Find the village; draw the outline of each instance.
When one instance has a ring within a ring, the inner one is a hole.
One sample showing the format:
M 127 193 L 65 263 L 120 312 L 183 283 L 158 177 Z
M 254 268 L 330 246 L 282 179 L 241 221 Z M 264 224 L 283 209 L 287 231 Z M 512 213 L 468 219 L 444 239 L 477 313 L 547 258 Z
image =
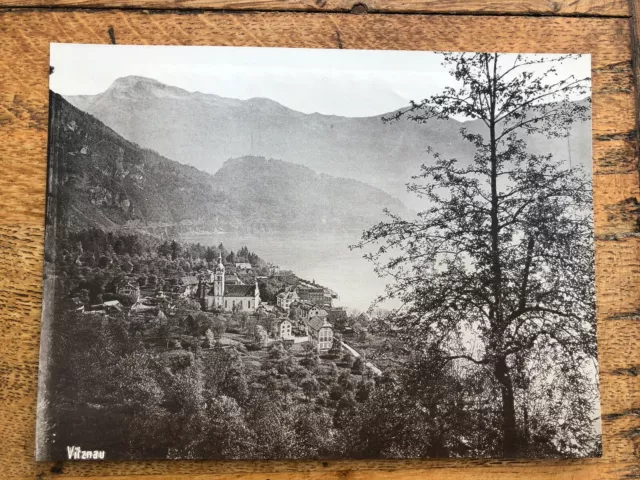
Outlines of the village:
M 602 431 L 613 419 L 601 416 L 598 347 L 595 283 L 593 162 L 589 147 L 592 130 L 592 73 L 589 55 L 480 52 L 386 52 L 378 58 L 371 50 L 348 58 L 302 49 L 283 64 L 288 49 L 264 49 L 265 56 L 239 58 L 255 49 L 179 52 L 130 54 L 61 45 L 57 60 L 52 53 L 48 153 L 44 250 L 17 255 L 9 248 L 10 262 L 43 260 L 41 341 L 37 401 L 22 420 L 37 413 L 37 432 L 16 446 L 35 444 L 38 462 L 70 460 L 252 460 L 277 464 L 299 460 L 334 462 L 333 475 L 342 460 L 378 463 L 412 459 L 550 459 L 603 457 Z M 29 276 L 7 277 L 7 289 L 20 294 L 7 326 L 33 351 L 33 309 L 24 300 L 40 293 Z M 7 385 L 25 384 L 23 367 Z M 10 247 L 23 237 L 8 231 Z
M 105 292 L 102 304 L 86 304 L 77 296 L 69 295 L 66 308 L 84 316 L 96 317 L 123 316 L 132 325 L 137 325 L 147 340 L 166 345 L 166 354 L 172 352 L 171 345 L 180 350 L 193 350 L 194 339 L 186 339 L 179 332 L 190 332 L 195 338 L 196 348 L 218 346 L 242 351 L 266 349 L 275 345 L 298 352 L 313 352 L 334 357 L 344 355 L 349 363 L 357 359 L 370 374 L 378 376 L 383 373 L 354 347 L 346 343 L 347 337 L 356 340 L 356 333 L 347 320 L 347 309 L 338 305 L 339 295 L 329 288 L 301 279 L 271 263 L 258 271 L 250 262 L 225 263 L 220 254 L 214 265 L 208 265 L 181 277 L 173 282 L 164 282 L 162 289 L 141 286 L 134 275 L 125 276 L 113 285 L 113 292 Z M 278 290 L 273 301 L 262 300 L 260 282 L 264 293 L 266 284 Z M 369 320 L 366 313 L 359 313 L 358 320 L 365 323 Z

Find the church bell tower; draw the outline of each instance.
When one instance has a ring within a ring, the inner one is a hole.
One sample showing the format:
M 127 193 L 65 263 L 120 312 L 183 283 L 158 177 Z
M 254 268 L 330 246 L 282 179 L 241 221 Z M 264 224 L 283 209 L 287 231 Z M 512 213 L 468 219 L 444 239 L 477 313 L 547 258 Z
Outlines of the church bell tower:
M 213 291 L 214 289 L 214 305 L 218 307 L 223 308 L 224 304 L 224 298 L 225 276 L 225 268 L 222 262 L 221 254 L 220 253 L 218 264 L 215 269 Z

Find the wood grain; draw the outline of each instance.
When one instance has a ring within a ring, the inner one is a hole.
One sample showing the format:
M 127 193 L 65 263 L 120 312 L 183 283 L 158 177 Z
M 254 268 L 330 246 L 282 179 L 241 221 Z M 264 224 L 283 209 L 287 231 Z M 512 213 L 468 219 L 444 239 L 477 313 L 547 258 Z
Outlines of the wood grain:
M 169 10 L 179 9 L 273 11 L 342 12 L 365 13 L 369 12 L 471 14 L 511 15 L 610 16 L 630 16 L 629 3 L 625 0 L 432 0 L 114 0 L 0 0 L 0 7 L 65 7 L 88 8 L 136 8 Z
M 62 11 L 17 10 L 0 12 L 0 161 L 0 352 L 0 477 L 34 479 L 62 478 L 161 479 L 353 479 L 539 479 L 546 478 L 569 479 L 640 478 L 640 227 L 640 198 L 636 152 L 636 122 L 630 22 L 620 18 L 587 18 L 480 16 L 359 15 L 283 13 L 193 13 L 185 15 L 136 11 Z M 594 183 L 600 367 L 603 421 L 604 453 L 603 459 L 524 461 L 477 460 L 349 461 L 326 462 L 215 462 L 175 461 L 36 464 L 33 460 L 41 287 L 49 65 L 48 42 L 110 43 L 109 29 L 118 43 L 136 44 L 219 45 L 330 48 L 358 48 L 592 53 L 593 72 L 593 123 Z

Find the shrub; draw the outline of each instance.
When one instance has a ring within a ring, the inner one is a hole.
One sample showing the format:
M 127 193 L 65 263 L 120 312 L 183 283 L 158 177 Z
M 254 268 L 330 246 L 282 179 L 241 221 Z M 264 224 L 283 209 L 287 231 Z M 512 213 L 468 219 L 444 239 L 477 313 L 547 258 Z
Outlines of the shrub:
M 306 367 L 310 370 L 314 370 L 318 367 L 319 363 L 319 357 L 316 353 L 316 355 L 313 355 L 305 357 L 300 361 L 300 364 Z
M 213 333 L 211 329 L 207 329 L 205 333 L 205 338 L 203 342 L 203 347 L 206 348 L 210 348 L 214 345 L 215 341 L 215 338 Z
M 280 342 L 275 342 L 277 343 L 273 343 L 269 348 L 269 352 L 268 355 L 270 359 L 274 359 L 275 360 L 283 358 L 286 354 L 285 350 Z
M 227 328 L 227 323 L 223 316 L 216 316 L 212 323 L 212 327 L 211 327 L 216 338 L 220 339 L 225 332 L 226 332 Z
M 344 391 L 343 387 L 339 384 L 336 384 L 332 385 L 329 391 L 329 398 L 336 401 L 340 399 L 343 395 Z
M 363 403 L 368 400 L 374 388 L 375 384 L 372 380 L 361 380 L 358 385 L 356 391 L 355 398 L 358 402 Z
M 300 385 L 306 397 L 309 398 L 313 397 L 319 390 L 319 385 L 317 381 L 313 378 L 309 377 L 302 381 Z
M 353 363 L 352 368 L 353 373 L 360 374 L 360 375 L 364 373 L 365 369 L 365 364 L 361 357 L 357 357 Z
M 351 375 L 348 371 L 344 371 L 339 375 L 338 380 L 338 384 L 346 391 L 354 390 L 353 389 L 353 381 Z
M 353 366 L 354 360 L 353 356 L 348 352 L 347 352 L 342 356 L 342 360 L 341 363 L 345 365 L 347 368 L 351 368 Z

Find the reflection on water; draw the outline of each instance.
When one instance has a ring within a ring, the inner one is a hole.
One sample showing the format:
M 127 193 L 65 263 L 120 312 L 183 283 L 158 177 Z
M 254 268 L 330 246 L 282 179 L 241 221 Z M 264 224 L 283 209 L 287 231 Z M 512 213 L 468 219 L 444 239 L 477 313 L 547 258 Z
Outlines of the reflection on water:
M 275 233 L 261 234 L 195 234 L 181 237 L 185 241 L 208 245 L 218 245 L 222 243 L 227 249 L 236 251 L 245 246 L 266 261 L 278 264 L 280 268 L 290 270 L 303 279 L 316 282 L 337 292 L 340 297 L 339 304 L 346 307 L 366 310 L 377 296 L 383 293 L 386 281 L 375 274 L 371 263 L 362 258 L 363 253 L 360 249 L 352 251 L 347 247 L 358 242 L 360 234 L 358 232 L 344 233 L 327 233 L 314 232 L 306 234 L 279 234 Z

